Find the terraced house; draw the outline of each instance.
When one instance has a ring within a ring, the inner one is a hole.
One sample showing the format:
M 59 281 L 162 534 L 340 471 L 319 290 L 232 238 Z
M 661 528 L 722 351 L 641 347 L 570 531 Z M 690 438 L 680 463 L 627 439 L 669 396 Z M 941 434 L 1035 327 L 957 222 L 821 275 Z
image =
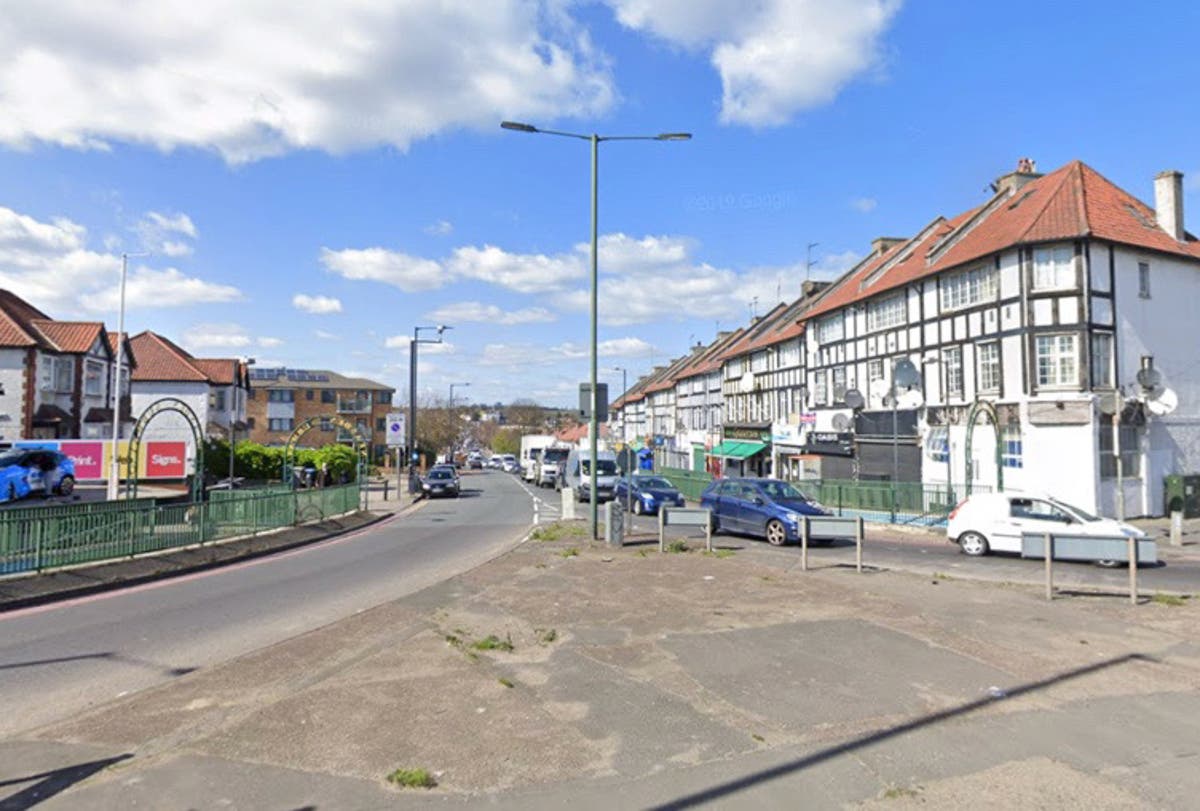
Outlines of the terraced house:
M 911 238 L 877 238 L 868 256 L 816 297 L 770 312 L 726 352 L 723 380 L 724 438 L 762 443 L 754 473 L 920 482 L 1047 492 L 1105 514 L 1150 515 L 1163 513 L 1163 476 L 1200 471 L 1200 368 L 1188 326 L 1200 291 L 1200 242 L 1184 228 L 1182 174 L 1170 171 L 1153 178 L 1154 206 L 1148 205 L 1077 160 L 1043 176 L 1024 159 L 1015 171 L 998 179 L 984 204 L 952 217 L 936 216 Z

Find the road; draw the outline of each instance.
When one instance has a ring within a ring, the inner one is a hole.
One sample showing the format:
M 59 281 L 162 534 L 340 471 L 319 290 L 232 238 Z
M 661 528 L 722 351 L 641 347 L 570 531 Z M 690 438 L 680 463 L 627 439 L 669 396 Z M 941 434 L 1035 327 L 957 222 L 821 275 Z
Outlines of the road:
M 253 651 L 421 589 L 492 558 L 523 537 L 531 521 L 532 503 L 512 476 L 496 472 L 463 476 L 464 497 L 424 503 L 415 511 L 353 534 L 282 554 L 134 588 L 0 615 L 0 738 L 71 716 L 84 708 Z

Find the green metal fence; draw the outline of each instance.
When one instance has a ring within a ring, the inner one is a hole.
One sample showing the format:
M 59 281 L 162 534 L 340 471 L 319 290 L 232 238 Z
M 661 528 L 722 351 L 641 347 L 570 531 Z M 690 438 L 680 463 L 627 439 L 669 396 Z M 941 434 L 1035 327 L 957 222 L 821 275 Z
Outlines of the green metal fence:
M 86 503 L 64 506 L 13 510 L 0 513 L 0 574 L 14 574 L 130 556 L 247 535 L 350 512 L 359 508 L 360 492 L 357 484 L 310 490 L 276 490 L 215 493 L 208 503 L 159 505 L 153 501 Z
M 902 524 L 938 525 L 945 522 L 958 500 L 966 495 L 965 485 L 934 485 L 917 482 L 892 482 L 806 479 L 792 483 L 806 494 L 839 515 L 847 514 L 860 515 L 868 520 Z M 713 479 L 709 474 L 674 468 L 661 467 L 657 472 L 670 479 L 689 501 L 697 501 L 703 490 Z M 991 489 L 985 486 L 973 485 L 972 492 L 985 492 Z

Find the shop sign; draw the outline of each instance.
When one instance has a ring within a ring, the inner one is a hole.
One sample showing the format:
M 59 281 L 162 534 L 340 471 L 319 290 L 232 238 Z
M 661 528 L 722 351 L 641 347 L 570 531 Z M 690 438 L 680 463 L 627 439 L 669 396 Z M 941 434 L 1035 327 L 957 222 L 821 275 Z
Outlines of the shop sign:
M 187 447 L 185 442 L 154 441 L 146 443 L 146 477 L 151 478 L 183 478 L 186 474 L 185 464 Z
M 103 479 L 105 475 L 103 464 L 105 456 L 104 449 L 104 443 L 100 441 L 63 441 L 60 447 L 61 452 L 72 460 L 74 465 L 76 479 L 81 481 Z
M 762 428 L 751 426 L 726 426 L 723 431 L 724 438 L 727 440 L 745 440 L 759 442 L 769 441 L 770 433 Z

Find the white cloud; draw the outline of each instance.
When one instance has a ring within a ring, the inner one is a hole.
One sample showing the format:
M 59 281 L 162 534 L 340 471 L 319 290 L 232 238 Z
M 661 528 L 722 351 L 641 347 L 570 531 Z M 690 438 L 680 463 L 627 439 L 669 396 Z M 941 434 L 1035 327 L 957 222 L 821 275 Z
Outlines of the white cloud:
M 549 346 L 533 344 L 486 344 L 480 359 L 481 365 L 517 368 L 528 366 L 544 366 L 567 362 L 576 362 L 590 358 L 590 350 L 587 345 L 566 342 Z M 636 336 L 600 341 L 597 345 L 597 355 L 601 358 L 618 358 L 645 357 L 654 351 L 653 345 Z
M 188 215 L 181 213 L 171 215 L 149 210 L 133 228 L 138 235 L 142 250 L 155 254 L 161 254 L 171 257 L 178 257 L 192 254 L 193 247 L 187 239 L 194 240 L 198 238 L 198 232 L 193 222 Z
M 510 253 L 492 245 L 485 245 L 482 249 L 471 246 L 457 248 L 445 265 L 455 277 L 478 280 L 498 285 L 517 292 L 531 294 L 557 290 L 572 280 L 585 277 L 587 273 L 585 258 L 576 253 L 555 255 Z
M 292 303 L 296 309 L 312 314 L 329 314 L 341 312 L 343 308 L 339 299 L 322 295 L 311 296 L 303 293 L 298 293 L 293 296 Z
M 320 261 L 330 271 L 349 280 L 367 280 L 387 283 L 407 292 L 415 292 L 438 289 L 446 280 L 440 265 L 435 261 L 410 256 L 403 253 L 374 247 L 365 249 L 332 250 L 328 248 L 322 248 Z
M 276 348 L 284 344 L 284 340 L 274 337 L 262 336 L 257 338 L 256 342 L 259 347 L 266 348 Z
M 341 340 L 343 336 L 323 330 L 314 330 L 314 336 L 323 340 Z
M 750 4 L 729 0 L 608 0 L 621 23 L 630 29 L 648 32 L 686 48 L 706 50 L 723 83 L 721 120 L 726 123 L 766 126 L 784 124 L 800 111 L 831 101 L 848 82 L 879 64 L 880 37 L 899 8 L 900 0 L 763 0 Z
M 105 149 L 116 140 L 149 144 L 165 151 L 186 146 L 217 150 L 231 164 L 302 149 L 337 152 L 383 144 L 405 149 L 413 141 L 459 126 L 492 130 L 501 118 L 553 119 L 603 114 L 616 97 L 607 63 L 561 2 L 524 0 L 363 0 L 350 4 L 316 4 L 299 13 L 285 13 L 271 0 L 159 1 L 152 3 L 87 3 L 52 1 L 7 6 L 0 34 L 0 94 L 6 111 L 0 122 L 0 143 L 23 148 L 39 141 L 75 148 Z
M 428 317 L 435 322 L 452 324 L 478 322 L 507 325 L 515 325 L 533 323 L 546 323 L 556 321 L 556 316 L 549 310 L 542 307 L 533 307 L 510 311 L 505 311 L 495 305 L 490 305 L 475 301 L 469 301 L 447 305 L 429 313 Z
M 182 345 L 190 350 L 225 349 L 239 349 L 253 345 L 253 339 L 248 333 L 245 327 L 234 323 L 205 323 L 194 325 L 185 331 L 181 338 Z
M 862 213 L 868 213 L 874 210 L 877 206 L 877 199 L 868 197 L 860 197 L 852 200 L 850 204 L 852 208 Z
M 44 222 L 0 206 L 0 286 L 11 290 L 39 308 L 61 317 L 88 312 L 114 312 L 119 306 L 120 256 L 108 251 L 96 251 L 89 248 L 86 228 L 63 217 Z M 156 268 L 143 264 L 131 264 L 127 281 L 127 304 L 132 308 L 156 308 L 241 300 L 242 294 L 236 287 L 209 282 L 186 274 L 174 268 Z
M 453 225 L 448 221 L 443 219 L 430 224 L 423 228 L 424 233 L 433 236 L 449 236 L 453 231 Z

